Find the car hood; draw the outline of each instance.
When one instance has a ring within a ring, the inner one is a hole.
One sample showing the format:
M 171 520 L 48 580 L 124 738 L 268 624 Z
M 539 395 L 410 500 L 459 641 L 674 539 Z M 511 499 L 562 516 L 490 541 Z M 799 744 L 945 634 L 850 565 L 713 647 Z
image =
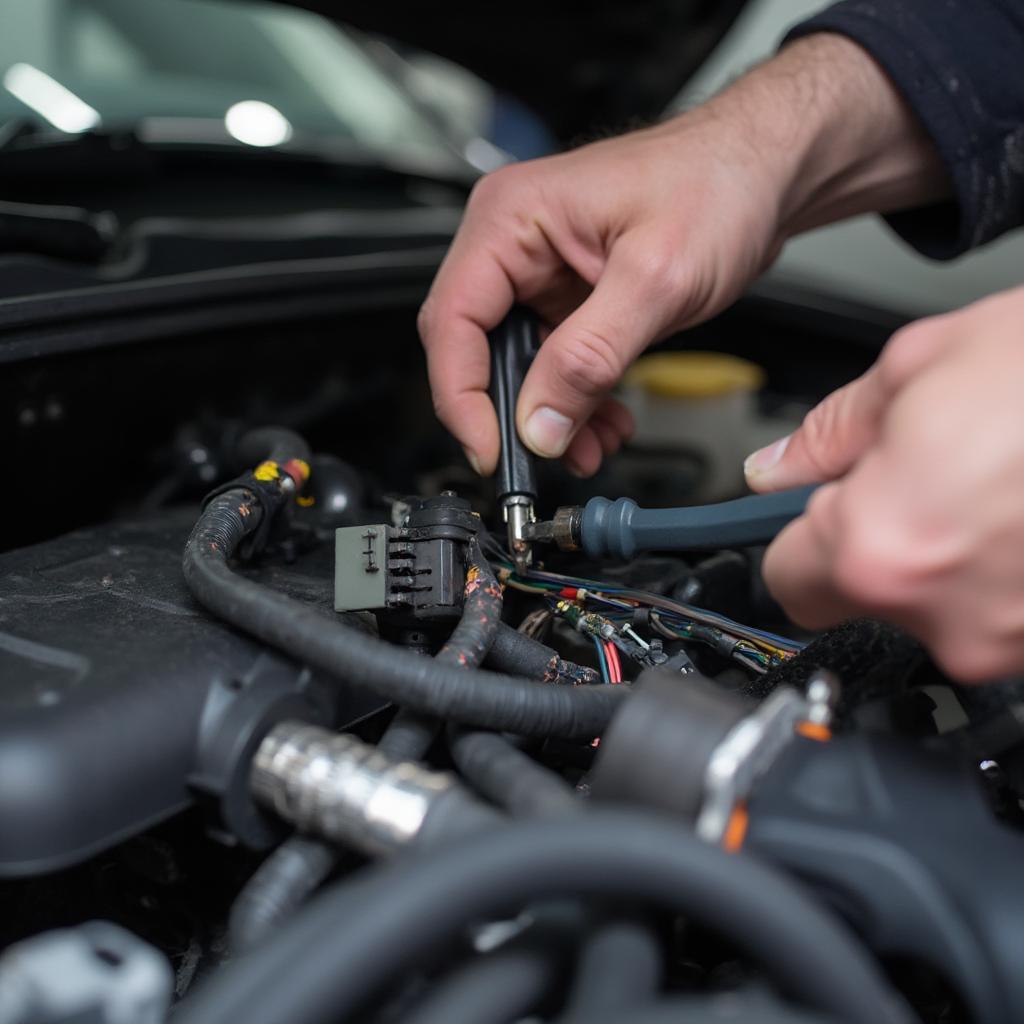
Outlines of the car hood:
M 658 117 L 731 26 L 747 0 L 629 0 L 595 3 L 585 0 L 523 0 L 511 7 L 481 3 L 477 0 L 452 0 L 439 6 L 418 0 L 284 0 L 357 28 L 432 52 L 465 67 L 499 89 L 518 97 L 538 114 L 563 144 Z

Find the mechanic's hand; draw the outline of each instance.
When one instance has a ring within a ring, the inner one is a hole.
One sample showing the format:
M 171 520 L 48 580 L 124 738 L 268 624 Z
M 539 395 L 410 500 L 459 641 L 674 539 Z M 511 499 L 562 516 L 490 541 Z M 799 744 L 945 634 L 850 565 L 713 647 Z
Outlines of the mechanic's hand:
M 542 346 L 520 392 L 517 427 L 526 445 L 543 457 L 565 456 L 568 468 L 589 476 L 632 430 L 631 415 L 608 395 L 632 360 L 654 339 L 719 310 L 764 266 L 773 249 L 778 198 L 771 174 L 755 181 L 749 170 L 756 157 L 740 134 L 700 114 L 670 124 L 591 145 L 564 155 L 505 168 L 483 178 L 472 194 L 464 221 L 423 308 L 421 326 L 438 415 L 484 472 L 493 471 L 499 447 L 496 419 L 488 397 L 489 360 L 485 333 L 501 320 L 515 300 L 529 305 L 553 331 Z
M 769 587 L 796 622 L 817 629 L 854 615 L 870 615 L 893 620 L 918 637 L 951 676 L 969 683 L 1024 669 L 1024 345 L 1024 288 L 1017 288 L 953 313 L 916 322 L 893 336 L 874 368 L 815 407 L 792 437 L 752 455 L 747 464 L 748 482 L 761 492 L 820 481 L 834 481 L 816 491 L 804 516 L 787 527 L 768 550 L 763 569 Z
M 504 168 L 482 179 L 473 192 L 463 222 L 421 312 L 419 326 L 426 350 L 436 411 L 480 472 L 492 473 L 499 454 L 498 426 L 488 395 L 489 359 L 486 336 L 517 300 L 531 306 L 551 330 L 524 383 L 517 407 L 518 430 L 527 446 L 543 457 L 565 456 L 569 468 L 589 476 L 632 430 L 630 415 L 608 395 L 632 360 L 656 339 L 708 317 L 730 302 L 772 259 L 789 233 L 866 208 L 896 205 L 905 197 L 926 198 L 935 191 L 935 159 L 886 77 L 862 49 L 842 37 L 822 35 L 798 41 L 706 105 L 662 125 L 553 157 Z

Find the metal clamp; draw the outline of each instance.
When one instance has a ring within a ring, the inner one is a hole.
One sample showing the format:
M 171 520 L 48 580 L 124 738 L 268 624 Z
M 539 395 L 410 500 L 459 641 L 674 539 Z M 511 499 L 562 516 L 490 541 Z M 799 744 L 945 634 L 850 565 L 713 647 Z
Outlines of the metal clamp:
M 527 527 L 535 521 L 534 503 L 531 498 L 523 494 L 514 494 L 503 499 L 501 505 L 503 518 L 508 527 L 508 538 L 512 556 L 517 569 L 521 573 L 525 572 L 532 562 L 532 549 Z
M 715 749 L 707 765 L 704 778 L 704 799 L 696 824 L 697 834 L 706 841 L 717 844 L 724 838 L 734 811 L 749 797 L 757 778 L 769 768 L 781 752 L 791 741 L 798 726 L 805 721 L 826 729 L 832 720 L 832 710 L 838 695 L 838 680 L 830 673 L 820 669 L 811 679 L 805 695 L 789 687 L 777 689 L 749 715 L 736 724 Z

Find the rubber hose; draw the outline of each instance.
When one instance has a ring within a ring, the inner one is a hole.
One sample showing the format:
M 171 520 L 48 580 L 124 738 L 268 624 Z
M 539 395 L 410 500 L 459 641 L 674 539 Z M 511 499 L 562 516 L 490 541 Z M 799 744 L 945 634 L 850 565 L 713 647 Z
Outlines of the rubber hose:
M 662 983 L 664 966 L 662 949 L 657 936 L 651 927 L 635 919 L 621 918 L 599 923 L 586 941 L 580 955 L 566 1017 L 567 1021 L 588 1021 L 594 1016 L 600 1016 L 618 1009 L 654 1001 Z M 630 1019 L 627 1013 L 621 1019 Z
M 458 771 L 479 793 L 516 816 L 530 816 L 559 815 L 580 809 L 580 803 L 571 787 L 559 776 L 536 762 L 528 755 L 494 732 L 452 729 L 449 735 L 449 748 Z
M 557 980 L 561 964 L 550 948 L 506 948 L 475 959 L 457 969 L 430 989 L 413 1011 L 403 1017 L 404 1024 L 510 1024 L 529 1014 L 544 998 Z
M 475 540 L 470 543 L 464 594 L 464 606 L 459 620 L 448 639 L 435 658 L 436 662 L 469 668 L 479 666 L 491 649 L 500 626 L 503 603 L 501 589 L 493 572 Z
M 285 920 L 291 917 L 324 882 L 338 865 L 341 854 L 336 848 L 315 838 L 297 834 L 283 841 L 261 864 L 247 882 L 232 905 L 229 923 L 230 946 L 234 953 L 250 950 L 269 935 Z
M 297 910 L 321 885 L 347 854 L 333 845 L 313 837 L 297 834 L 287 839 L 271 852 L 246 884 L 232 906 L 229 931 L 233 950 L 240 951 L 251 949 Z M 436 658 L 443 663 L 458 665 L 474 665 L 480 662 L 488 649 L 501 614 L 502 598 L 494 576 L 479 550 L 475 545 L 470 554 L 470 571 L 467 575 L 466 597 L 462 617 Z M 377 748 L 394 760 L 421 760 L 426 754 L 440 729 L 436 719 L 400 709 L 380 740 Z
M 575 685 L 600 683 L 600 675 L 594 669 L 561 659 L 555 650 L 524 634 L 520 633 L 506 623 L 500 623 L 485 663 L 490 668 L 499 671 L 552 683 Z
M 593 1013 L 585 1019 L 585 1024 L 709 1024 L 737 1024 L 741 1022 L 755 1022 L 759 1024 L 834 1024 L 843 1018 L 822 1015 L 763 998 L 747 1000 L 733 992 L 706 996 L 685 996 L 615 1008 Z M 584 1017 L 566 1016 L 558 1019 L 557 1024 L 584 1024 Z
M 235 457 L 244 467 L 251 468 L 265 460 L 273 460 L 281 464 L 293 459 L 300 459 L 308 463 L 311 458 L 311 449 L 303 437 L 290 429 L 279 426 L 267 426 L 247 431 L 240 439 L 235 452 Z
M 527 735 L 584 738 L 601 734 L 628 690 L 626 686 L 555 687 L 471 669 L 456 670 L 355 631 L 338 621 L 330 621 L 318 610 L 235 574 L 226 564 L 242 539 L 258 525 L 260 510 L 252 493 L 240 487 L 216 496 L 203 512 L 186 546 L 182 567 L 190 591 L 201 604 L 231 624 L 317 668 L 365 687 L 410 710 L 470 725 Z
M 490 566 L 475 541 L 470 546 L 463 609 L 459 620 L 446 642 L 434 658 L 437 663 L 465 668 L 479 666 L 490 649 L 500 622 L 503 602 L 500 588 Z M 437 735 L 441 725 L 436 718 L 418 714 L 406 708 L 400 708 L 377 745 L 379 750 L 396 760 L 419 760 L 425 756 Z
M 424 758 L 432 745 L 440 728 L 436 718 L 416 713 L 401 707 L 395 714 L 377 744 L 377 749 L 395 761 L 417 761 Z
M 371 870 L 361 881 L 334 886 L 309 905 L 275 939 L 248 957 L 226 967 L 182 1007 L 180 1024 L 212 1024 L 244 1020 L 248 1024 L 324 1024 L 346 1020 L 383 985 L 445 949 L 467 925 L 537 900 L 560 896 L 636 902 L 669 910 L 711 927 L 759 961 L 779 985 L 813 1009 L 833 1014 L 836 1020 L 861 1024 L 905 1024 L 910 1018 L 905 1006 L 889 987 L 878 967 L 841 922 L 812 900 L 787 877 L 743 854 L 728 854 L 697 839 L 690 829 L 665 819 L 635 812 L 591 811 L 567 821 L 521 822 L 494 828 L 436 852 Z

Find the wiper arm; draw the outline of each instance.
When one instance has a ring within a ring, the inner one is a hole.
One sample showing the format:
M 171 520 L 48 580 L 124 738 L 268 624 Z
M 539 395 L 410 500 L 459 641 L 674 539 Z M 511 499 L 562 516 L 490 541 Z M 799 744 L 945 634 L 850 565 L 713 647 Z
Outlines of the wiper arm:
M 468 193 L 480 172 L 463 160 L 450 154 L 429 156 L 351 144 L 337 138 L 309 135 L 277 147 L 252 147 L 233 139 L 224 129 L 220 119 L 148 117 L 131 124 L 74 133 L 54 132 L 26 119 L 15 119 L 0 125 L 0 176 L 30 173 L 42 168 L 48 175 L 53 173 L 53 156 L 82 161 L 78 170 L 105 168 L 115 173 L 153 171 L 162 154 L 174 154 L 177 160 L 193 153 L 197 160 L 273 161 L 284 167 L 315 163 L 356 179 L 403 182 L 422 180 Z
M 28 117 L 13 117 L 0 124 L 0 152 L 16 144 L 21 140 L 36 134 L 39 130 L 39 123 Z
M 120 230 L 118 219 L 112 212 L 95 212 L 76 207 L 27 204 L 0 201 L 0 252 L 30 252 L 80 262 L 98 262 L 104 257 L 113 244 Z

